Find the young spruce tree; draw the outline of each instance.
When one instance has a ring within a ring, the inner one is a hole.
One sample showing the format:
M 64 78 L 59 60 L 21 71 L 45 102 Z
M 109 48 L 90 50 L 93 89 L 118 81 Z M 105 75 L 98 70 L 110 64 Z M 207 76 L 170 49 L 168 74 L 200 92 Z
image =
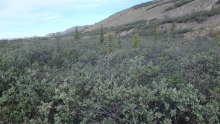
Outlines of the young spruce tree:
M 75 36 L 74 34 L 75 39 L 77 39 L 78 41 L 79 37 L 77 26 L 75 28 Z
M 118 33 L 117 44 L 120 49 L 122 47 L 121 42 L 120 33 Z
M 101 23 L 100 30 L 100 35 L 99 44 L 103 44 L 104 42 L 104 36 L 103 29 L 103 25 Z
M 110 30 L 109 34 L 108 45 L 107 43 L 108 47 L 107 45 L 108 49 L 108 53 L 110 54 L 113 50 L 113 43 L 112 45 L 113 36 L 111 30 Z
M 35 37 L 33 39 L 35 45 L 37 42 L 37 38 Z
M 140 44 L 140 39 L 139 38 L 137 29 L 135 29 L 134 37 L 133 44 L 133 48 L 136 53 L 137 51 L 137 50 Z
M 211 11 L 213 11 L 215 7 L 216 6 L 212 5 Z

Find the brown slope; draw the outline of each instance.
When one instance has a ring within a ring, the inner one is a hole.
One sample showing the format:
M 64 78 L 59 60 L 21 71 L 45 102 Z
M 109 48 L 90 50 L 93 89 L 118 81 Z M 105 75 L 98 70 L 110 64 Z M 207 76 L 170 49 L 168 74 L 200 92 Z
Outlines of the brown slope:
M 191 13 L 202 11 L 210 11 L 213 6 L 216 8 L 216 7 L 220 7 L 220 6 L 215 4 L 220 0 L 163 0 L 159 1 L 156 1 L 149 4 L 145 3 L 146 6 L 143 4 L 133 7 L 127 9 L 119 12 L 110 16 L 110 17 L 106 19 L 101 21 L 95 25 L 92 26 L 85 30 L 86 31 L 91 31 L 99 28 L 102 23 L 104 27 L 108 27 L 121 25 L 142 20 L 146 20 L 146 21 L 150 20 L 154 18 L 161 19 L 163 19 L 167 17 L 172 18 L 184 16 Z M 195 30 L 196 31 L 200 29 L 215 30 L 220 26 L 219 14 L 214 16 L 206 20 L 202 23 L 195 22 L 185 23 L 178 23 L 176 24 L 176 28 L 181 29 L 186 28 L 190 28 Z M 166 10 L 171 7 L 177 3 L 183 2 L 184 1 L 190 1 L 187 3 L 167 11 Z
M 169 0 L 163 0 L 165 1 L 155 2 L 155 3 L 145 7 L 143 7 L 136 9 L 132 8 L 132 7 L 125 10 L 124 10 L 112 15 L 106 19 L 99 22 L 96 25 L 92 26 L 85 31 L 91 31 L 99 28 L 102 23 L 104 27 L 108 27 L 121 25 L 142 20 L 146 20 L 154 18 L 157 14 L 162 13 L 165 8 L 172 6 L 172 3 L 167 4 L 163 4 L 163 5 L 152 8 L 154 6 L 158 4 L 160 4 L 164 3 Z M 151 8 L 153 9 L 150 9 Z M 148 9 L 150 10 L 147 10 Z

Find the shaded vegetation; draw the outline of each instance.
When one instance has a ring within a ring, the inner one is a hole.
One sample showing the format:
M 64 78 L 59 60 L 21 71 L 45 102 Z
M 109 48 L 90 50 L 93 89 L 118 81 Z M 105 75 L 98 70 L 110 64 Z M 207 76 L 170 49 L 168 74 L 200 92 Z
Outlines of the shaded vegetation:
M 159 3 L 155 5 L 154 5 L 151 7 L 145 10 L 147 11 L 151 9 L 165 4 L 172 3 L 173 3 L 174 0 L 169 0 L 171 1 L 167 1 L 160 3 Z
M 175 9 L 176 8 L 180 7 L 191 2 L 196 1 L 194 0 L 180 0 L 177 2 L 172 6 L 164 10 L 166 11 L 164 12 Z
M 194 22 L 194 21 L 199 23 L 203 23 L 202 22 L 207 20 L 209 18 L 215 15 L 219 15 L 220 13 L 220 8 L 218 7 L 216 8 L 212 9 L 214 10 L 204 11 L 195 12 L 188 14 L 178 17 L 172 18 L 166 18 L 166 19 L 161 21 L 161 24 L 168 23 L 176 22 L 177 23 L 181 23 Z
M 219 5 L 220 4 L 220 0 L 218 0 L 216 3 L 216 5 Z

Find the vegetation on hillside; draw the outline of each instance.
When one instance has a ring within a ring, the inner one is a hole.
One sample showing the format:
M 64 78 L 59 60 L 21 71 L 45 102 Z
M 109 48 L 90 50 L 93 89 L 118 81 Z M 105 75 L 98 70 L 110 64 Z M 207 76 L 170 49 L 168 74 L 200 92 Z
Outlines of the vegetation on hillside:
M 165 12 L 171 10 L 175 9 L 176 8 L 180 7 L 191 2 L 196 1 L 194 0 L 175 0 L 179 2 L 177 2 L 172 6 L 166 9 Z
M 169 1 L 165 1 L 154 5 L 147 9 L 146 10 L 146 11 L 154 8 L 159 6 L 167 4 L 172 3 L 175 1 L 173 0 L 167 0 Z
M 101 25 L 99 30 L 100 40 L 99 38 L 99 43 L 102 44 L 104 43 L 104 38 L 103 25 Z M 91 34 L 90 33 L 90 35 L 91 35 Z
M 118 47 L 121 48 L 122 47 L 121 42 L 121 38 L 120 33 L 118 33 L 117 42 Z
M 177 22 L 178 23 L 196 22 L 201 23 L 204 21 L 205 21 L 211 17 L 215 15 L 219 15 L 220 13 L 220 7 L 216 7 L 216 8 L 211 9 L 213 10 L 204 11 L 192 12 L 192 13 L 177 17 L 171 18 L 166 18 L 166 19 L 161 21 L 162 24 L 167 23 Z
M 111 29 L 109 32 L 108 41 L 108 45 L 107 43 L 108 50 L 107 50 L 109 54 L 113 52 L 113 35 Z
M 75 27 L 74 37 L 77 41 L 79 39 L 79 35 L 77 27 Z
M 133 46 L 134 52 L 135 50 L 136 54 L 139 48 L 140 43 L 140 39 L 138 34 L 138 30 L 136 29 L 135 28 L 134 35 Z
M 165 11 L 168 11 L 179 7 L 194 1 L 196 0 L 165 0 L 167 1 L 157 0 L 157 1 L 155 0 L 153 1 L 147 2 L 131 7 L 134 9 L 141 9 L 143 7 L 152 6 L 147 9 L 148 10 L 149 10 L 158 6 L 159 6 L 170 3 L 174 3 L 174 5 L 166 9 Z

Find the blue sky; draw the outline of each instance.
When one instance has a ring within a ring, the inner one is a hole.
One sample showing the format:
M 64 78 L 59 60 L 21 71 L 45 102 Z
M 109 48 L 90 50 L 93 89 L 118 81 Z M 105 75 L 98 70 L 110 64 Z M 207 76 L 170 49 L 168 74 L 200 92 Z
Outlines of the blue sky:
M 132 6 L 145 2 L 150 1 L 151 0 L 0 0 L 0 39 L 7 38 L 13 38 L 35 36 L 45 36 L 46 34 L 65 30 L 74 26 L 78 26 L 94 24 L 104 19 L 117 12 L 125 9 Z

